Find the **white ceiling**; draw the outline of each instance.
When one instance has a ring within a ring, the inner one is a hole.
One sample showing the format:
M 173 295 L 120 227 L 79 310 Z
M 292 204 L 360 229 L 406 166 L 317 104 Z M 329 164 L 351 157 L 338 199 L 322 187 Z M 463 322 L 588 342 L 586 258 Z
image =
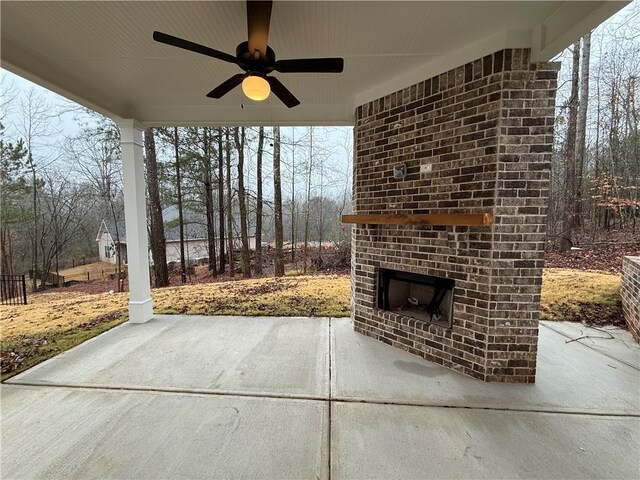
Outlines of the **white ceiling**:
M 158 30 L 234 54 L 236 45 L 246 39 L 246 8 L 244 2 L 134 1 L 113 2 L 97 1 L 1 1 L 1 66 L 111 117 L 132 118 L 149 125 L 186 124 L 317 124 L 352 125 L 355 106 L 505 47 L 530 48 L 537 59 L 548 59 L 629 2 L 502 1 L 386 2 L 275 1 L 273 7 L 269 44 L 280 58 L 339 56 L 346 58 L 343 74 L 275 74 L 303 103 L 289 110 L 274 97 L 259 104 L 244 99 L 239 87 L 220 100 L 207 99 L 204 94 L 241 69 L 224 62 L 154 42 L 151 33 Z

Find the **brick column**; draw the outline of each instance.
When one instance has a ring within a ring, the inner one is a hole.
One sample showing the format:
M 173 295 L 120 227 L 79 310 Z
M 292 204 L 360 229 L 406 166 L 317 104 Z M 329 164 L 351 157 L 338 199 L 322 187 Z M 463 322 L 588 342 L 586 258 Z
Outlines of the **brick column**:
M 640 257 L 625 256 L 623 260 L 622 274 L 620 290 L 622 301 L 623 314 L 629 330 L 636 342 L 640 343 Z
M 537 345 L 537 326 L 540 294 L 550 162 L 552 145 L 557 64 L 529 64 L 529 51 L 517 49 L 501 51 L 356 108 L 354 180 L 354 212 L 359 214 L 380 213 L 493 213 L 496 221 L 492 227 L 464 227 L 359 225 L 354 228 L 352 264 L 354 330 L 471 376 L 487 381 L 534 382 Z M 453 329 L 376 308 L 377 278 L 380 267 L 455 279 Z M 404 179 L 393 179 L 393 165 L 404 163 L 408 173 Z
M 534 383 L 535 379 L 539 312 L 546 229 L 546 223 L 555 112 L 556 79 L 559 63 L 530 64 L 527 50 L 505 51 L 498 147 L 496 197 L 494 212 L 492 278 L 490 292 L 487 357 L 485 380 Z

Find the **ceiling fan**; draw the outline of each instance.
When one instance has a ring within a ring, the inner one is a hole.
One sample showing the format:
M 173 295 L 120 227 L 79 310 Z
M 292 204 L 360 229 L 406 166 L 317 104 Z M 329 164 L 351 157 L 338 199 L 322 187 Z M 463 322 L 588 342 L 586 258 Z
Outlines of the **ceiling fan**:
M 300 101 L 275 77 L 267 75 L 274 71 L 282 73 L 339 73 L 343 71 L 344 62 L 343 58 L 324 58 L 276 60 L 275 52 L 267 45 L 272 5 L 272 1 L 247 1 L 248 40 L 237 45 L 235 56 L 177 37 L 157 31 L 152 32 L 155 41 L 191 51 L 238 65 L 244 72 L 233 76 L 209 92 L 206 96 L 212 98 L 219 99 L 242 83 L 242 90 L 248 98 L 259 101 L 267 99 L 271 90 L 289 109 L 298 105 Z

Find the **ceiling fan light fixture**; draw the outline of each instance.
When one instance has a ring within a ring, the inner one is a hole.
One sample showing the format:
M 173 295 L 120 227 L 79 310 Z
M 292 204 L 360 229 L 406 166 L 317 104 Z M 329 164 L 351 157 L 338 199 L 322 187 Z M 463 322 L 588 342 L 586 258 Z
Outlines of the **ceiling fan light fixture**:
M 242 81 L 242 89 L 245 96 L 254 101 L 262 101 L 268 98 L 271 90 L 268 81 L 263 76 L 257 75 L 249 75 Z

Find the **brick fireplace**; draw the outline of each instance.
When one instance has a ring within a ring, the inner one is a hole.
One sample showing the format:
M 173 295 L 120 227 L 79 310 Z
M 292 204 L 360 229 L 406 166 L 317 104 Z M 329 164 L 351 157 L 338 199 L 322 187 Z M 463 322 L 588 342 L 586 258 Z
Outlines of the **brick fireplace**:
M 371 224 L 356 222 L 352 242 L 353 324 L 356 331 L 478 379 L 499 382 L 535 382 L 539 309 L 550 161 L 553 139 L 554 109 L 558 63 L 530 63 L 528 50 L 509 48 L 356 108 L 353 214 L 492 214 L 492 224 L 483 226 L 420 224 Z M 388 271 L 401 272 L 400 279 L 416 274 L 451 282 L 450 323 L 442 318 L 443 308 L 436 319 L 429 311 L 435 289 L 421 293 L 420 299 L 406 287 L 396 288 L 394 308 L 386 308 L 380 296 L 381 275 Z M 427 312 L 421 316 L 408 313 L 416 304 Z

